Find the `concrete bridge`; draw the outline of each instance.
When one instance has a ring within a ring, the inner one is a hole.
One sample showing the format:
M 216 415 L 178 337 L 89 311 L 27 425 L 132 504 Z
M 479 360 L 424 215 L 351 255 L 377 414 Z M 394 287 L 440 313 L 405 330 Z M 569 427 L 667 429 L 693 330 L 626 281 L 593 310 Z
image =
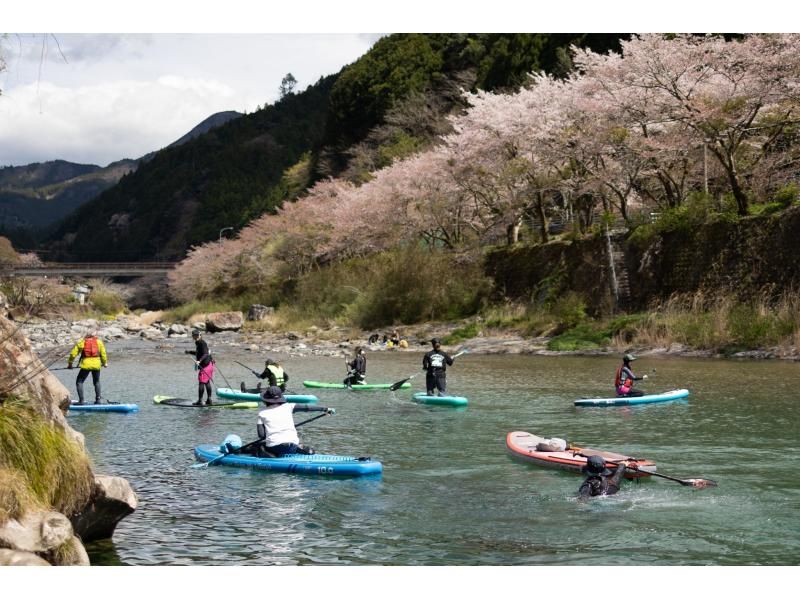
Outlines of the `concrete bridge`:
M 0 276 L 41 277 L 80 276 L 93 278 L 136 277 L 158 274 L 165 275 L 173 269 L 177 262 L 141 262 L 119 263 L 106 262 L 94 263 L 73 263 L 44 262 L 35 264 L 0 263 Z

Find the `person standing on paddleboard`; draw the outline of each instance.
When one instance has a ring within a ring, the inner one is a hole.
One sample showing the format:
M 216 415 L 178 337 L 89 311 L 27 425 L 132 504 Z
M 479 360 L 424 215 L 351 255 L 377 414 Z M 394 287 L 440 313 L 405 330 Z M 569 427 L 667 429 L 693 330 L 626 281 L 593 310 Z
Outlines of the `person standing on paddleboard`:
M 280 388 L 276 386 L 269 386 L 262 395 L 262 400 L 266 407 L 258 415 L 257 430 L 258 438 L 263 441 L 254 446 L 256 456 L 263 457 L 278 457 L 288 454 L 314 454 L 313 448 L 301 446 L 293 418 L 293 411 L 304 411 L 308 412 L 317 411 L 333 414 L 334 410 L 326 407 L 302 405 L 287 402 Z
M 193 404 L 198 406 L 203 404 L 203 400 L 204 390 L 207 394 L 205 405 L 212 405 L 212 390 L 211 383 L 213 379 L 214 369 L 214 362 L 207 344 L 199 330 L 196 329 L 192 331 L 192 337 L 195 342 L 195 351 L 189 350 L 185 351 L 186 354 L 190 354 L 195 356 L 195 363 L 198 373 L 198 400 Z
M 607 468 L 605 460 L 600 455 L 593 455 L 588 457 L 586 465 L 581 470 L 587 477 L 578 490 L 579 498 L 587 498 L 598 496 L 612 495 L 618 492 L 627 466 L 632 469 L 636 468 L 636 463 L 620 462 L 613 472 Z
M 102 403 L 100 376 L 100 367 L 107 367 L 108 363 L 106 350 L 102 341 L 96 335 L 95 331 L 89 331 L 84 338 L 78 341 L 72 349 L 69 355 L 67 368 L 72 369 L 75 358 L 80 354 L 79 366 L 80 370 L 76 380 L 76 387 L 79 400 L 77 404 L 84 404 L 83 384 L 91 372 L 95 395 L 95 404 Z
M 436 389 L 441 397 L 446 393 L 446 367 L 453 364 L 453 358 L 441 350 L 441 344 L 438 338 L 433 338 L 431 341 L 433 349 L 424 355 L 422 367 L 426 372 L 426 391 L 428 395 L 433 395 Z
M 631 362 L 637 359 L 630 353 L 624 355 L 623 360 L 623 365 L 617 369 L 615 380 L 615 389 L 617 396 L 624 397 L 637 397 L 645 395 L 643 391 L 633 389 L 634 382 L 648 379 L 646 374 L 640 377 L 635 376 L 631 368 Z
M 343 383 L 349 388 L 354 384 L 365 384 L 366 368 L 366 357 L 363 347 L 359 346 L 355 348 L 354 357 L 352 361 L 347 362 L 348 374 Z

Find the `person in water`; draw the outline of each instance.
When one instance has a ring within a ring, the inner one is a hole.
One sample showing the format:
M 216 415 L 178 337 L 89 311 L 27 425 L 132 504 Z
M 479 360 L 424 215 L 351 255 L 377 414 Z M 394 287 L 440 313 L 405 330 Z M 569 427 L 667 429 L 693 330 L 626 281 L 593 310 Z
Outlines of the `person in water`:
M 100 377 L 101 367 L 107 367 L 108 363 L 106 350 L 102 340 L 97 337 L 95 331 L 90 331 L 76 343 L 69 354 L 67 368 L 72 369 L 74 360 L 80 354 L 79 366 L 80 370 L 76 380 L 76 388 L 78 396 L 78 404 L 84 404 L 84 395 L 83 386 L 87 377 L 91 374 L 95 393 L 95 404 L 102 404 Z
M 364 348 L 358 345 L 355 350 L 353 360 L 347 362 L 348 374 L 343 383 L 349 388 L 355 384 L 365 384 L 366 368 L 366 358 Z
M 431 341 L 433 349 L 424 355 L 422 367 L 426 372 L 426 391 L 428 395 L 433 395 L 434 391 L 438 390 L 438 395 L 443 396 L 446 392 L 446 367 L 453 364 L 453 358 L 441 350 L 441 344 L 438 338 L 433 338 Z
M 314 454 L 313 448 L 301 446 L 293 418 L 293 412 L 298 411 L 312 412 L 317 411 L 333 414 L 335 410 L 327 407 L 302 405 L 287 402 L 280 388 L 276 386 L 269 386 L 262 395 L 262 400 L 266 407 L 258 413 L 257 430 L 258 438 L 263 441 L 254 446 L 254 455 L 262 457 L 278 457 L 288 454 Z
M 631 362 L 637 359 L 630 353 L 624 355 L 623 360 L 623 364 L 617 370 L 615 378 L 615 389 L 617 396 L 624 397 L 634 397 L 643 396 L 644 392 L 633 388 L 634 382 L 648 379 L 646 374 L 640 377 L 635 376 L 631 368 Z
M 192 337 L 195 342 L 195 350 L 188 350 L 184 352 L 195 356 L 195 363 L 198 373 L 198 400 L 193 405 L 203 405 L 204 390 L 207 394 L 205 404 L 212 405 L 212 390 L 211 383 L 213 379 L 214 369 L 214 362 L 207 344 L 199 330 L 196 329 L 192 331 Z
M 636 469 L 636 462 L 623 461 L 619 463 L 613 472 L 607 468 L 605 460 L 600 455 L 592 455 L 587 458 L 587 462 L 581 471 L 587 476 L 578 491 L 579 498 L 588 498 L 596 496 L 614 495 L 619 491 L 626 468 Z

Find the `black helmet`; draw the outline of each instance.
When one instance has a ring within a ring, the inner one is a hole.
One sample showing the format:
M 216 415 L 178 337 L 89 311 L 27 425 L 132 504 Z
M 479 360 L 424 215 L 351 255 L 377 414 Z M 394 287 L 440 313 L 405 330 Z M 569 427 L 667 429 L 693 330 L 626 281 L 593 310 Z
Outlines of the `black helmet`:
M 262 393 L 262 400 L 265 404 L 272 405 L 287 403 L 280 388 L 276 386 L 270 386 Z
M 606 476 L 611 474 L 610 470 L 606 468 L 605 460 L 600 455 L 593 455 L 588 457 L 586 465 L 581 469 L 584 474 L 596 476 Z

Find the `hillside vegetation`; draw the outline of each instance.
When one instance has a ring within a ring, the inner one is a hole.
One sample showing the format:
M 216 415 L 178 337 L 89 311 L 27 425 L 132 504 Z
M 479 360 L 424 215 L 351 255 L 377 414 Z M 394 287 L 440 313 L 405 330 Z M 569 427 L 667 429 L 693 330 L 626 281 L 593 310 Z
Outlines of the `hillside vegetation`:
M 311 183 L 327 176 L 337 176 L 347 170 L 354 181 L 365 177 L 372 170 L 427 146 L 441 130 L 442 117 L 464 104 L 458 89 L 513 88 L 532 70 L 565 68 L 563 59 L 570 42 L 603 50 L 617 46 L 619 35 L 558 34 L 397 34 L 381 39 L 370 52 L 335 75 L 324 78 L 300 93 L 289 93 L 278 102 L 226 124 L 179 147 L 165 148 L 132 174 L 69 217 L 52 236 L 51 247 L 61 259 L 92 260 L 181 259 L 190 246 L 217 239 L 221 229 L 232 226 L 238 230 L 262 214 L 274 212 L 285 200 L 294 198 Z M 417 113 L 417 106 L 427 106 L 424 116 Z

